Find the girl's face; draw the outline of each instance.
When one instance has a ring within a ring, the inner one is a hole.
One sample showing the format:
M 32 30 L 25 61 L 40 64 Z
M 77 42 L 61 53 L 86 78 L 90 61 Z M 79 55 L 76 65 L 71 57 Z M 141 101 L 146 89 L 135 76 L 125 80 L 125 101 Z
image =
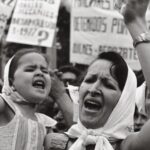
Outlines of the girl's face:
M 112 111 L 116 105 L 121 95 L 121 91 L 119 88 L 118 82 L 114 79 L 110 73 L 110 68 L 112 64 L 112 63 L 106 60 L 96 60 L 89 68 L 87 73 L 81 85 L 79 93 L 80 98 L 79 113 L 80 111 L 79 116 L 80 120 L 85 127 L 94 129 L 102 127 L 105 124 L 109 117 Z
M 41 54 L 36 53 L 32 52 L 34 53 L 28 53 L 21 57 L 18 63 L 18 66 L 14 74 L 14 78 L 13 85 L 15 89 L 21 95 L 28 101 L 32 103 L 38 103 L 43 100 L 47 97 L 50 91 L 51 85 L 51 79 L 48 70 L 48 65 L 45 59 Z

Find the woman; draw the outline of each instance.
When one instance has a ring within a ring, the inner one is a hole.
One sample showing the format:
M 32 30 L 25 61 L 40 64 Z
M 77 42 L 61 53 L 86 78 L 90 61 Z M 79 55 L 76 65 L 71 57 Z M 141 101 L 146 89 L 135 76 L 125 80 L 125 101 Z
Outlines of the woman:
M 51 150 L 55 147 L 59 147 L 59 149 L 63 149 L 76 150 L 74 149 L 83 150 L 87 149 L 94 150 L 111 150 L 115 149 L 120 150 L 150 150 L 150 120 L 145 124 L 139 133 L 131 133 L 133 123 L 133 119 L 135 103 L 136 81 L 133 73 L 129 67 L 125 67 L 125 63 L 117 55 L 115 59 L 111 59 L 112 55 L 108 58 L 109 52 L 105 54 L 100 54 L 100 59 L 92 63 L 89 68 L 86 75 L 84 80 L 81 85 L 80 90 L 80 95 L 79 120 L 77 124 L 71 127 L 65 135 L 49 134 L 46 139 L 47 149 Z M 149 69 L 150 63 L 150 58 L 149 60 L 150 53 L 149 49 L 150 45 L 150 41 L 148 37 L 146 39 L 142 38 L 139 41 L 139 35 L 144 32 L 148 32 L 145 19 L 145 14 L 149 1 L 150 0 L 128 0 L 126 5 L 121 9 L 123 14 L 124 20 L 134 40 L 136 39 L 134 46 L 136 47 L 145 77 L 150 89 L 150 73 Z M 124 65 L 120 67 L 119 63 L 114 63 L 118 60 L 117 57 Z M 124 74 L 117 74 L 124 69 Z M 125 68 L 128 68 L 128 71 L 125 71 Z M 101 57 L 105 55 L 108 57 Z M 60 143 L 62 144 L 60 147 Z
M 135 104 L 135 96 L 136 84 L 135 78 L 132 71 L 128 67 L 128 73 L 125 85 L 122 91 L 120 85 L 124 80 L 120 81 L 116 78 L 117 74 L 112 70 L 117 68 L 117 64 L 113 67 L 111 67 L 114 63 L 111 59 L 101 58 L 100 61 L 96 60 L 89 68 L 86 77 L 81 85 L 80 92 L 80 105 L 79 120 L 78 124 L 70 128 L 65 139 L 64 137 L 62 141 L 62 134 L 61 136 L 48 134 L 46 141 L 48 149 L 52 149 L 56 145 L 53 140 L 55 136 L 59 137 L 59 139 L 54 139 L 58 141 L 57 142 L 61 141 L 65 142 L 65 141 L 69 142 L 65 145 L 62 145 L 61 149 L 80 150 L 84 150 L 85 148 L 94 144 L 94 147 L 88 149 L 102 150 L 111 150 L 115 149 L 120 150 L 150 150 L 150 120 L 145 124 L 139 133 L 130 133 L 130 125 L 133 125 L 133 116 Z M 124 20 L 129 31 L 134 41 L 134 45 L 137 50 L 147 84 L 150 89 L 150 68 L 149 70 L 150 62 L 150 50 L 149 52 L 150 42 L 149 33 L 146 25 L 145 14 L 150 0 L 128 0 L 121 10 L 123 14 Z M 106 90 L 110 89 L 114 90 L 115 94 L 112 94 L 112 91 L 107 93 L 107 99 L 105 95 L 104 89 Z M 112 85 L 107 84 L 105 85 L 103 81 L 108 81 L 114 84 Z M 125 101 L 129 104 L 127 108 Z M 120 68 L 124 71 L 124 66 Z M 111 99 L 111 105 L 108 105 Z M 121 142 L 117 143 L 118 139 Z M 145 37 L 143 39 L 143 32 Z M 94 76 L 91 78 L 87 77 Z M 96 71 L 98 73 L 95 75 Z M 99 114 L 97 113 L 101 110 Z M 75 136 L 77 139 L 76 141 Z M 86 85 L 89 84 L 89 86 Z
M 116 149 L 120 148 L 121 143 L 123 139 L 124 139 L 129 135 L 132 130 L 133 124 L 133 118 L 135 103 L 134 99 L 136 90 L 136 77 L 132 71 L 127 65 L 120 55 L 114 52 L 108 52 L 104 53 L 101 53 L 95 61 L 90 65 L 83 81 L 81 84 L 79 92 L 79 120 L 77 124 L 72 126 L 65 135 L 54 134 L 50 134 L 47 136 L 46 143 L 48 142 L 47 149 L 52 149 L 57 146 L 52 143 L 54 138 L 58 143 L 63 141 L 64 145 L 66 145 L 66 149 L 84 149 L 84 147 L 90 148 L 94 149 L 95 145 L 99 150 L 102 141 L 106 146 L 113 148 L 112 147 Z

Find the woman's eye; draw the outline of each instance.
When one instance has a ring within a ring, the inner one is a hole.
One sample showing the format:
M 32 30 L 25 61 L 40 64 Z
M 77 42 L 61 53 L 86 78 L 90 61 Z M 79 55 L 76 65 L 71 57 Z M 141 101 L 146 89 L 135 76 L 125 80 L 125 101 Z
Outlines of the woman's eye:
M 116 89 L 114 85 L 113 86 L 113 82 L 112 84 L 107 78 L 105 78 L 101 80 L 104 86 L 110 89 L 116 90 L 114 89 Z
M 90 78 L 85 78 L 84 82 L 89 83 L 93 83 L 95 80 L 95 78 L 93 77 L 88 77 Z
M 115 88 L 111 83 L 107 83 L 106 81 L 105 86 L 111 89 L 115 89 Z

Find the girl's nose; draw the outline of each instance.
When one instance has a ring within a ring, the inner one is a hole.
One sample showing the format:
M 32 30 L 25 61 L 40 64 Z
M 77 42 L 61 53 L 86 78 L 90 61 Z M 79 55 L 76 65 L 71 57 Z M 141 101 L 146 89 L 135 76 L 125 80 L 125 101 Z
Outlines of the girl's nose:
M 43 72 L 39 69 L 37 69 L 36 72 L 36 76 L 43 76 Z

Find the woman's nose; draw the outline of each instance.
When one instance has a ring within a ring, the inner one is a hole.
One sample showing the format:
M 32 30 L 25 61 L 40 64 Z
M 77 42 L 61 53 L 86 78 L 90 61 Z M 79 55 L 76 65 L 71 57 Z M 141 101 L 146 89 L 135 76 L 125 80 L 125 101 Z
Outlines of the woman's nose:
M 89 92 L 91 95 L 91 96 L 95 97 L 93 96 L 97 96 L 102 95 L 102 91 L 100 86 L 96 81 L 91 87 L 90 85 Z

